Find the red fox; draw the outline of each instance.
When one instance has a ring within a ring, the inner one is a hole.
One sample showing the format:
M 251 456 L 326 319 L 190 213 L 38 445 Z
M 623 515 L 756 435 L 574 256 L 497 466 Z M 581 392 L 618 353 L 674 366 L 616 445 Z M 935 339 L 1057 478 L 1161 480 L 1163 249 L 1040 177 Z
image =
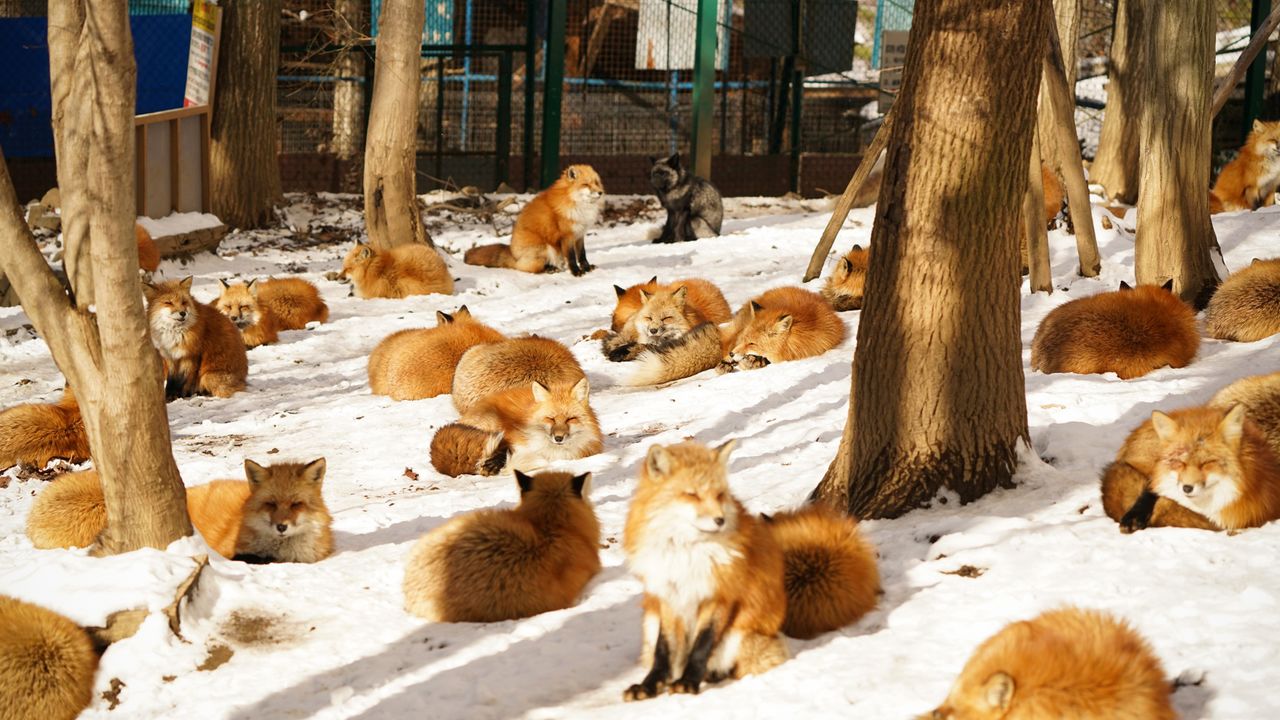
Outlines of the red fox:
M 69 385 L 64 387 L 63 396 L 54 404 L 22 404 L 0 411 L 0 470 L 19 464 L 43 468 L 51 459 L 62 458 L 75 464 L 90 459 L 90 450 L 82 417 L 74 394 Z
M 863 300 L 865 281 L 869 258 L 869 252 L 856 243 L 849 252 L 837 260 L 836 264 L 821 291 L 821 295 L 830 303 L 834 310 L 841 312 L 861 309 Z
M 427 398 L 450 393 L 455 369 L 464 352 L 477 345 L 497 342 L 505 339 L 500 332 L 474 320 L 465 304 L 452 315 L 437 311 L 437 327 L 403 330 L 384 338 L 370 354 L 368 369 L 369 384 L 373 394 L 388 396 L 397 401 Z
M 139 260 L 140 269 L 147 272 L 155 272 L 158 268 L 161 259 L 159 251 L 149 233 L 141 224 L 135 223 L 135 236 Z
M 144 285 L 152 341 L 164 361 L 167 379 L 165 395 L 169 398 L 205 394 L 225 398 L 245 388 L 248 366 L 243 338 L 230 320 L 210 306 L 196 301 L 190 292 L 192 280 L 190 276 L 182 280 Z
M 784 287 L 770 290 L 750 301 L 736 314 L 724 336 L 728 350 L 716 370 L 720 373 L 760 368 L 772 363 L 817 356 L 835 347 L 845 339 L 845 327 L 828 302 L 816 293 L 796 287 Z
M 720 324 L 733 317 L 728 305 L 718 288 L 708 281 L 694 279 L 663 286 L 654 284 L 651 289 L 640 287 L 637 291 L 641 303 L 640 307 L 626 318 L 620 331 L 607 335 L 601 345 L 607 358 L 613 361 L 633 360 L 644 348 L 657 349 L 675 342 L 696 326 L 708 322 Z M 620 292 L 619 305 L 627 292 L 615 287 Z
M 627 322 L 641 307 L 644 303 L 640 294 L 641 290 L 648 292 L 656 292 L 661 286 L 656 275 L 648 281 L 636 284 L 624 289 L 620 286 L 614 285 L 616 297 L 616 302 L 611 321 L 611 331 L 615 333 L 622 331 Z
M 456 409 L 463 414 L 482 399 L 490 395 L 514 388 L 527 389 L 532 382 L 538 382 L 547 387 L 563 384 L 571 385 L 586 376 L 575 356 L 566 346 L 554 340 L 535 336 L 528 336 L 475 346 L 464 353 L 458 362 L 454 373 L 451 396 Z
M 98 656 L 86 631 L 64 616 L 42 607 L 5 596 L 0 596 L 0 718 L 7 720 L 73 720 L 93 699 L 94 676 L 98 666 Z
M 1216 393 L 1209 403 L 1209 407 L 1228 408 L 1238 404 L 1245 408 L 1246 417 L 1263 433 L 1275 456 L 1280 459 L 1280 372 L 1271 374 L 1246 377 L 1235 382 Z
M 1200 341 L 1193 310 L 1173 293 L 1171 280 L 1161 287 L 1143 285 L 1133 288 L 1122 282 L 1120 290 L 1100 293 L 1068 302 L 1052 310 L 1039 325 L 1031 345 L 1031 368 L 1044 373 L 1067 372 L 1085 374 L 1114 372 L 1122 379 L 1137 378 L 1163 366 L 1182 368 L 1196 357 Z
M 1221 171 L 1210 193 L 1210 209 L 1212 213 L 1237 210 L 1255 210 L 1259 207 L 1274 205 L 1275 193 L 1280 181 L 1280 121 L 1270 122 L 1255 120 L 1250 133 L 1238 156 Z
M 232 284 L 220 279 L 223 289 L 216 303 L 217 309 L 231 320 L 242 332 L 247 348 L 278 341 L 278 331 L 304 329 L 309 322 L 327 322 L 329 310 L 313 284 L 298 278 L 283 278 Z
M 1133 503 L 1122 511 L 1118 498 L 1134 494 L 1134 474 L 1114 472 L 1103 477 L 1104 509 L 1120 523 L 1122 532 L 1131 532 L 1152 526 L 1159 499 L 1170 500 L 1208 520 L 1217 529 L 1235 530 L 1257 527 L 1280 517 L 1280 463 L 1259 428 L 1246 418 L 1244 406 L 1236 405 L 1229 408 L 1190 408 L 1167 414 L 1157 411 L 1127 439 L 1116 460 L 1134 468 L 1138 477 L 1146 480 Z
M 786 614 L 783 555 L 768 524 L 750 515 L 730 493 L 726 473 L 733 440 L 713 449 L 695 442 L 651 446 L 643 463 L 626 522 L 623 545 L 630 569 L 644 584 L 643 659 L 651 667 L 642 682 L 629 687 L 624 694 L 626 701 L 650 698 L 665 690 L 675 693 L 698 693 L 703 681 L 761 673 L 783 662 L 788 654 L 780 633 Z
M 327 463 L 321 458 L 308 463 L 278 463 L 267 467 L 245 459 L 246 481 L 221 480 L 186 488 L 187 508 L 193 525 L 210 547 L 223 556 L 255 562 L 316 562 L 332 554 L 331 519 L 320 491 Z M 27 519 L 26 533 L 37 548 L 80 547 L 91 545 L 107 523 L 102 489 L 96 470 L 60 476 L 38 496 Z
M 419 244 L 400 245 L 387 250 L 380 250 L 362 242 L 357 242 L 344 259 L 341 276 L 351 278 L 357 298 L 402 298 L 414 295 L 431 294 L 453 294 L 454 281 L 445 262 L 434 248 Z
M 1158 659 L 1146 641 L 1125 622 L 1099 611 L 1068 607 L 1049 611 L 1030 620 L 1012 623 L 977 647 L 953 685 L 945 703 L 919 720 L 1045 720 L 1052 718 L 1079 720 L 1176 720 L 1170 697 L 1172 688 Z
M 862 536 L 854 519 L 839 515 L 822 505 L 812 505 L 799 510 L 776 514 L 767 520 L 784 558 L 787 605 L 783 632 L 792 637 L 807 639 L 852 624 L 875 607 L 880 587 L 875 550 Z
M 1280 333 L 1280 259 L 1260 260 L 1255 258 L 1251 265 L 1232 274 L 1216 289 L 1205 310 L 1205 328 L 1211 337 L 1232 341 L 1251 342 Z
M 444 426 L 433 437 L 431 445 L 431 462 L 439 472 L 452 476 L 474 473 L 484 475 L 494 475 L 506 465 L 519 469 L 534 469 L 555 461 L 578 459 L 599 453 L 603 448 L 603 440 L 597 418 L 589 403 L 589 382 L 584 376 L 573 384 L 557 384 L 548 388 L 535 381 L 525 388 L 515 388 L 488 396 L 464 413 L 457 423 Z
M 532 477 L 517 470 L 514 475 L 520 490 L 520 505 L 514 509 L 482 510 L 453 519 L 423 536 L 415 545 L 406 564 L 403 585 L 406 611 L 432 622 L 490 622 L 527 617 L 573 606 L 588 582 L 600 571 L 600 527 L 588 499 L 590 475 L 547 471 Z
M 464 254 L 466 264 L 500 268 L 512 268 L 531 273 L 540 273 L 552 268 L 563 269 L 566 265 L 574 276 L 580 276 L 593 269 L 586 257 L 584 238 L 586 231 L 598 222 L 604 203 L 604 190 L 599 176 L 590 165 L 570 165 L 558 180 L 531 200 L 519 214 L 514 228 L 510 245 L 496 244 L 473 247 Z

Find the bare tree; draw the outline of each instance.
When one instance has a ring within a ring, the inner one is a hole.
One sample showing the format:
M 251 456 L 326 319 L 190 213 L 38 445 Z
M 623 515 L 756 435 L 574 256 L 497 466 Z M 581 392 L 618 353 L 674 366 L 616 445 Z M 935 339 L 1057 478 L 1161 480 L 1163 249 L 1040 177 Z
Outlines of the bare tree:
M 0 269 L 11 279 L 25 309 L 69 383 L 75 388 L 94 460 L 104 488 L 108 525 L 99 540 L 98 552 L 110 554 L 146 547 L 163 547 L 192 531 L 186 512 L 184 487 L 172 456 L 159 357 L 151 345 L 137 274 L 138 260 L 134 233 L 134 116 L 136 69 L 125 4 L 70 0 L 49 4 L 49 49 L 65 248 L 79 261 L 74 272 L 68 267 L 69 293 L 51 271 L 22 218 L 7 167 L 0 156 Z
M 1052 0 L 1051 4 L 1055 15 L 1057 33 L 1060 40 L 1066 78 L 1068 87 L 1074 92 L 1077 73 L 1077 64 L 1076 59 L 1082 11 L 1081 0 Z M 1042 142 L 1041 149 L 1043 162 L 1062 177 L 1062 164 L 1067 161 L 1068 154 L 1058 151 L 1056 140 L 1055 116 L 1047 109 L 1046 89 L 1041 88 L 1041 108 L 1038 119 L 1038 135 Z
M 1142 107 L 1143 49 L 1143 35 L 1147 30 L 1145 15 L 1145 0 L 1117 0 L 1112 42 L 1109 60 L 1106 107 L 1097 152 L 1091 168 L 1091 179 L 1104 187 L 1109 198 L 1131 204 L 1138 198 L 1139 176 L 1138 166 L 1140 137 L 1138 127 Z
M 1028 438 L 1022 369 L 1019 306 L 1019 212 L 1026 190 L 1037 95 L 1046 40 L 1046 16 L 1039 0 L 927 0 L 917 2 L 871 241 L 873 247 L 854 363 L 849 413 L 840 448 L 814 496 L 860 517 L 894 517 L 928 501 L 944 486 L 968 502 L 1011 480 L 1018 449 Z
M 342 160 L 351 160 L 357 157 L 362 147 L 363 137 L 364 88 L 362 83 L 354 78 L 362 78 L 365 72 L 366 60 L 363 50 L 351 46 L 360 39 L 362 34 L 364 10 L 369 4 L 360 0 L 336 0 L 334 11 L 334 40 L 344 46 L 338 55 L 335 70 L 340 80 L 335 83 L 333 121 L 333 153 Z
M 1140 119 L 1140 172 L 1135 260 L 1137 282 L 1160 285 L 1173 278 L 1175 291 L 1186 300 L 1202 304 L 1220 281 L 1210 255 L 1210 247 L 1217 245 L 1207 206 L 1211 159 L 1211 111 L 1214 52 L 1215 15 L 1212 0 L 1187 0 L 1170 4 L 1153 0 L 1147 5 L 1146 66 L 1140 85 L 1144 89 Z
M 424 20 L 424 6 L 420 0 L 384 0 L 380 17 L 373 94 L 367 133 L 364 182 L 366 225 L 371 243 L 382 249 L 409 243 L 433 244 L 422 222 L 416 191 L 416 140 L 421 36 Z
M 210 150 L 211 199 L 214 213 L 227 223 L 240 228 L 260 227 L 271 220 L 273 206 L 282 197 L 277 147 L 276 100 L 282 0 L 224 0 L 221 45 L 216 79 Z

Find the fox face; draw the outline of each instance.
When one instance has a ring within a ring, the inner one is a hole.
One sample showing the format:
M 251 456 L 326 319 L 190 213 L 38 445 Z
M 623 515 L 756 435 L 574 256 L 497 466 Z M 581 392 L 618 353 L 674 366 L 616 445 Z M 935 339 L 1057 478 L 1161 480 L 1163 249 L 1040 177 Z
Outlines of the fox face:
M 748 318 L 747 325 L 738 336 L 736 345 L 730 352 L 731 361 L 740 362 L 749 356 L 763 357 L 773 362 L 777 361 L 779 352 L 788 340 L 793 324 L 793 316 L 776 311 L 763 308 L 753 301 L 747 307 Z
M 1244 405 L 1234 405 L 1214 428 L 1200 428 L 1181 425 L 1174 418 L 1157 411 L 1152 414 L 1153 428 L 1164 447 L 1151 473 L 1152 491 L 1214 518 L 1221 509 L 1238 498 L 1240 493 L 1236 479 L 1243 475 L 1238 460 L 1245 418 Z
M 675 340 L 689 330 L 692 326 L 685 313 L 687 288 L 682 286 L 673 291 L 659 291 L 652 294 L 639 290 L 643 305 L 634 318 L 637 341 L 642 344 L 655 344 L 661 341 Z
M 245 505 L 244 522 L 263 537 L 287 538 L 313 529 L 324 521 L 316 515 L 315 510 L 323 505 L 321 486 L 326 468 L 326 459 L 321 458 L 306 464 L 286 463 L 264 467 L 251 460 L 245 459 L 245 471 L 252 492 Z
M 583 203 L 594 204 L 602 201 L 604 193 L 602 182 L 597 172 L 590 165 L 570 165 L 562 175 L 562 179 L 568 183 L 570 197 L 577 203 Z
M 228 284 L 225 280 L 219 280 L 223 284 L 223 289 L 214 307 L 222 314 L 230 319 L 239 329 L 243 330 L 259 322 L 261 314 L 258 299 L 258 290 L 255 279 L 247 283 Z
M 192 276 L 179 281 L 171 281 L 159 284 L 144 284 L 144 293 L 148 301 L 147 308 L 153 343 L 167 358 L 176 359 L 183 355 L 179 347 L 183 344 L 184 334 L 198 322 L 198 312 L 197 303 L 190 293 Z
M 530 415 L 530 427 L 526 429 L 531 437 L 544 438 L 550 445 L 573 447 L 585 439 L 590 412 L 589 401 L 589 384 L 585 376 L 570 388 L 559 387 L 554 392 L 536 381 L 531 385 L 535 406 Z
M 930 713 L 920 716 L 919 720 L 1000 720 L 1009 716 L 1015 692 L 1015 683 L 1011 676 L 1003 672 L 996 672 L 980 686 L 965 682 L 963 676 L 956 684 L 944 704 Z
M 1268 122 L 1259 120 L 1255 120 L 1248 138 L 1248 145 L 1255 153 L 1266 158 L 1274 160 L 1280 158 L 1280 121 L 1274 121 Z
M 376 257 L 377 253 L 370 245 L 358 241 L 354 247 L 347 254 L 344 259 L 340 277 L 349 278 L 356 272 L 363 269 Z
M 672 538 L 694 541 L 704 536 L 736 532 L 739 520 L 739 505 L 730 493 L 727 478 L 727 462 L 736 441 L 731 440 L 714 449 L 702 448 L 704 457 L 689 458 L 674 453 L 660 445 L 652 446 L 646 456 L 644 468 L 649 481 L 658 483 L 662 502 L 656 503 L 652 518 L 665 527 Z
M 650 183 L 657 191 L 662 192 L 669 190 L 679 184 L 684 178 L 686 173 L 680 163 L 680 158 L 678 152 L 667 158 L 660 158 L 650 157 L 650 161 L 653 165 L 650 172 Z
M 862 306 L 867 265 L 867 251 L 856 244 L 849 253 L 839 258 L 821 293 L 837 311 L 859 310 Z

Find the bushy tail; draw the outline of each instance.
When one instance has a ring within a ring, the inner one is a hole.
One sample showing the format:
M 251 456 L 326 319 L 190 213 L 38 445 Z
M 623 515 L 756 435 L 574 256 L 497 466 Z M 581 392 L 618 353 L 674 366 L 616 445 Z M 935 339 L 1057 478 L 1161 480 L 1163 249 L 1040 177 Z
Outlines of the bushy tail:
M 444 426 L 435 433 L 431 444 L 430 457 L 433 467 L 441 473 L 453 477 L 465 474 L 496 475 L 504 468 L 510 450 L 501 433 L 489 432 L 459 423 L 455 423 Z
M 854 520 L 821 506 L 817 505 L 773 516 L 770 526 L 784 555 L 787 608 L 783 631 L 790 636 L 805 639 L 849 625 L 874 608 L 880 588 L 875 549 L 862 536 Z
M 515 259 L 509 246 L 505 244 L 490 244 L 474 247 L 466 251 L 464 255 L 464 263 L 472 265 L 499 268 L 512 268 L 516 266 Z
M 90 470 L 62 475 L 53 480 L 51 484 L 37 496 L 28 516 L 26 534 L 35 547 L 44 549 L 57 548 L 84 547 L 93 544 L 106 525 L 105 501 L 97 471 Z
M 1101 493 L 1104 512 L 1115 521 L 1119 523 L 1149 485 L 1147 475 L 1125 461 L 1116 461 L 1107 466 L 1104 470 L 1101 482 Z M 1207 518 L 1166 498 L 1159 498 L 1147 523 L 1147 527 L 1184 527 L 1211 530 L 1220 530 L 1218 526 Z
M 63 458 L 73 462 L 81 462 L 90 458 L 89 446 L 79 409 L 71 395 L 58 404 L 20 405 L 0 413 L 0 470 L 19 463 L 43 467 L 50 459 Z
M 626 382 L 630 385 L 654 385 L 692 376 L 700 372 L 714 368 L 723 357 L 720 332 L 713 323 L 704 323 L 691 330 L 674 343 L 657 350 L 647 349 L 635 359 L 637 370 Z
M 158 268 L 161 258 L 159 251 L 148 231 L 139 224 L 135 224 L 135 236 L 139 258 L 139 268 L 147 272 L 155 272 Z
M 4 668 L 0 683 L 0 715 L 7 718 L 37 718 L 52 720 L 69 720 L 76 717 L 92 700 L 93 681 L 99 660 L 87 633 L 68 618 L 39 606 L 0 595 L 0 668 Z

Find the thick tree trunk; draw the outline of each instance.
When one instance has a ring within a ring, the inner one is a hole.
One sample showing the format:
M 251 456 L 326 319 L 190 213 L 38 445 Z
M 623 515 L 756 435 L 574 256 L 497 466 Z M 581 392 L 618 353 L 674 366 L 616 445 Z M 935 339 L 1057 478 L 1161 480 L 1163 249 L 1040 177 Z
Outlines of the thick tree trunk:
M 1209 250 L 1216 243 L 1207 205 L 1211 158 L 1211 112 L 1215 20 L 1213 3 L 1208 0 L 1186 0 L 1172 4 L 1151 0 L 1147 7 L 1148 19 L 1147 75 L 1142 79 L 1141 150 L 1135 265 L 1138 283 L 1160 285 L 1172 277 L 1175 291 L 1186 301 L 1204 301 L 1219 281 Z
M 98 552 L 110 554 L 146 547 L 162 547 L 191 532 L 182 482 L 172 456 L 158 355 L 151 345 L 137 277 L 138 258 L 133 230 L 135 206 L 133 178 L 135 166 L 133 121 L 136 71 L 125 3 L 63 2 L 51 4 L 49 41 L 53 87 L 66 91 L 54 117 L 64 227 L 79 228 L 80 270 L 71 276 L 79 308 L 73 304 L 41 255 L 21 215 L 6 165 L 0 156 L 0 270 L 10 278 L 28 316 L 49 347 L 55 361 L 77 394 L 94 461 L 104 487 L 108 526 L 100 538 Z M 95 289 L 96 314 L 89 314 L 81 287 L 86 277 Z
M 211 198 L 214 213 L 229 225 L 241 228 L 261 227 L 271 220 L 273 206 L 282 197 L 277 147 L 276 114 L 277 69 L 279 55 L 281 0 L 227 0 L 219 4 L 223 7 L 222 36 L 215 90 L 210 151 Z
M 363 8 L 369 4 L 361 0 L 337 0 L 335 4 L 335 39 L 349 48 L 340 51 L 336 64 L 336 74 L 340 79 L 335 85 L 334 96 L 332 152 L 338 157 L 345 160 L 351 160 L 359 155 L 364 139 L 363 113 L 364 109 L 364 88 L 359 79 L 364 77 L 366 59 L 362 50 L 350 46 L 357 41 L 364 27 Z
M 409 243 L 433 244 L 422 222 L 416 191 L 416 135 L 420 82 L 419 61 L 424 13 L 423 3 L 418 0 L 384 0 L 380 17 L 374 84 L 365 154 L 364 186 L 366 226 L 371 243 L 382 249 Z
M 1090 179 L 1104 187 L 1108 198 L 1130 204 L 1137 201 L 1139 182 L 1139 125 L 1142 108 L 1144 35 L 1148 30 L 1144 4 L 1149 0 L 1118 0 L 1109 63 L 1106 107 L 1097 152 L 1091 168 Z
M 850 409 L 839 452 L 814 495 L 859 517 L 894 517 L 930 501 L 940 488 L 949 488 L 967 502 L 1011 481 L 1018 449 L 1028 438 L 1021 357 L 1019 252 L 1020 208 L 1024 198 L 1046 35 L 1045 14 L 1037 0 L 929 0 L 916 3 L 903 84 L 890 137 L 872 241 L 873 252 L 854 362 Z

